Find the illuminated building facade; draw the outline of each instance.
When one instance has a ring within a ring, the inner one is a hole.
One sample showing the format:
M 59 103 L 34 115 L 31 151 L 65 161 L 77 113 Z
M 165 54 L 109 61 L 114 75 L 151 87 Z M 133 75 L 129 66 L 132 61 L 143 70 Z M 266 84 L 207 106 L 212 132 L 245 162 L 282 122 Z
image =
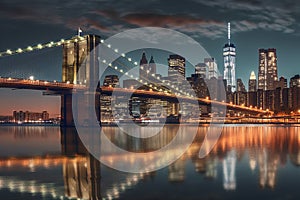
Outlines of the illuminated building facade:
M 228 23 L 228 42 L 223 48 L 224 67 L 224 78 L 227 82 L 227 88 L 233 92 L 236 91 L 236 81 L 235 77 L 236 59 L 236 48 L 234 44 L 230 42 L 231 37 L 230 32 L 230 23 Z
M 204 63 L 198 63 L 195 67 L 195 74 L 199 75 L 199 78 L 207 79 L 208 77 L 208 66 Z
M 299 112 L 300 106 L 300 77 L 298 74 L 290 79 L 290 106 L 291 110 L 295 112 Z
M 179 55 L 170 55 L 168 59 L 168 77 L 169 77 L 171 82 L 177 83 L 181 82 L 185 80 L 185 58 Z
M 259 60 L 258 79 L 258 89 L 267 90 L 272 90 L 276 89 L 276 83 L 278 80 L 277 67 L 277 60 L 276 49 L 272 48 L 270 49 L 259 49 Z
M 108 75 L 106 76 L 105 76 L 103 84 L 103 86 L 108 87 L 118 87 L 119 85 L 119 79 L 117 75 Z
M 247 106 L 251 106 L 253 107 L 257 106 L 257 83 L 256 76 L 254 72 L 255 71 L 252 71 L 250 77 L 248 84 L 247 102 Z
M 44 121 L 49 120 L 49 113 L 46 111 L 44 111 L 40 113 L 36 112 L 22 111 L 13 111 L 13 121 L 16 122 L 31 122 Z
M 219 75 L 218 67 L 216 61 L 216 59 L 214 58 L 206 58 L 205 57 L 204 62 L 208 67 L 208 79 L 214 78 L 218 79 Z
M 257 83 L 256 76 L 254 71 L 252 71 L 250 77 L 248 84 L 248 91 L 251 92 L 256 92 L 257 88 Z

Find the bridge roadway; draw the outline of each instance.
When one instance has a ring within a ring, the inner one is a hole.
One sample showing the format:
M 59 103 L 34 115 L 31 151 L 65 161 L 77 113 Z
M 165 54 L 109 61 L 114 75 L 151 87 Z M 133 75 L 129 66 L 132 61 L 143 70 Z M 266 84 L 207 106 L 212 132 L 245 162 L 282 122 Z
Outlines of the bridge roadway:
M 272 111 L 264 110 L 256 108 L 248 107 L 244 106 L 236 105 L 229 103 L 213 100 L 188 96 L 177 95 L 163 92 L 155 91 L 138 90 L 134 89 L 119 88 L 105 87 L 101 87 L 101 93 L 111 95 L 109 94 L 123 95 L 127 95 L 132 94 L 132 96 L 162 99 L 173 101 L 191 102 L 192 103 L 196 101 L 201 105 L 213 105 L 217 107 L 222 107 L 226 106 L 230 110 L 239 111 L 253 114 L 257 114 L 272 115 L 273 113 Z M 38 80 L 21 79 L 13 78 L 0 78 L 0 88 L 30 89 L 33 90 L 41 90 L 60 93 L 62 94 L 66 93 L 83 91 L 86 89 L 85 85 L 67 83 L 63 83 L 55 81 L 51 82 L 50 81 Z

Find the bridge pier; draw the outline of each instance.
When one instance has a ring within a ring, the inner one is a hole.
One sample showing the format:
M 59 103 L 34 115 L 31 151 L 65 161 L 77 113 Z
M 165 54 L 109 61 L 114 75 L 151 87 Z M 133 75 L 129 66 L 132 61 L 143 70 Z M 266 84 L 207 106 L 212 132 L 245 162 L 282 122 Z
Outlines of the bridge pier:
M 96 90 L 96 92 L 88 91 L 76 92 L 76 98 L 73 99 L 72 92 L 73 91 L 70 91 L 66 93 L 61 94 L 61 127 L 75 127 L 75 122 L 74 117 L 75 117 L 78 123 L 78 124 L 88 126 L 94 126 L 95 122 L 90 120 L 93 119 L 91 115 L 96 115 L 96 119 L 99 125 L 100 124 L 101 126 L 101 116 L 100 95 L 101 91 L 98 83 L 98 86 Z M 92 103 L 92 98 L 95 102 L 95 104 Z M 74 102 L 77 105 L 73 105 Z M 73 110 L 73 107 L 77 109 Z M 88 110 L 88 112 L 85 111 Z
M 61 127 L 73 127 L 75 126 L 74 121 L 72 107 L 72 93 L 67 93 L 69 94 L 62 94 L 61 97 Z

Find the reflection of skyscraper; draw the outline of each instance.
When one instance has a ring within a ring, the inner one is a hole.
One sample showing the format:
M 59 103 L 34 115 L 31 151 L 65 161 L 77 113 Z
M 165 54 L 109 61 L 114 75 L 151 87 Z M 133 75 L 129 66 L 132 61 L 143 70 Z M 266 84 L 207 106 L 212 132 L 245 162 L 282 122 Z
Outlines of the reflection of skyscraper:
M 185 78 L 185 58 L 179 55 L 170 55 L 168 59 L 168 76 L 172 82 L 174 81 L 175 83 L 182 82 Z
M 254 171 L 256 167 L 257 163 L 256 158 L 256 153 L 255 148 L 254 150 L 253 148 L 249 150 L 249 165 L 251 170 Z
M 206 171 L 205 176 L 206 178 L 210 178 L 215 179 L 217 176 L 217 160 L 214 158 L 208 158 L 206 164 Z
M 224 180 L 223 185 L 225 190 L 235 190 L 236 188 L 236 179 L 235 175 L 236 157 L 236 152 L 233 150 L 231 150 L 224 159 L 223 162 L 223 178 L 224 176 L 223 182 Z
M 267 90 L 273 90 L 275 89 L 276 81 L 278 80 L 277 69 L 277 60 L 276 49 L 272 48 L 274 49 L 259 49 L 259 60 L 258 79 L 258 89 Z
M 231 37 L 230 32 L 230 23 L 228 23 L 228 43 L 226 44 L 225 45 L 223 49 L 224 65 L 224 78 L 227 82 L 227 87 L 232 89 L 231 90 L 233 93 L 236 89 L 235 70 L 236 66 L 235 62 L 236 56 L 236 49 L 234 44 L 230 41 Z
M 185 175 L 185 160 L 181 159 L 179 159 L 167 167 L 169 168 L 169 174 L 168 178 L 170 182 L 179 182 L 184 181 Z
M 268 154 L 268 150 L 264 149 L 263 150 L 262 149 L 258 155 L 259 171 L 260 182 L 259 180 L 260 187 L 265 188 L 263 187 L 267 186 L 271 188 L 274 188 L 276 179 L 277 166 L 278 166 L 279 159 L 278 155 L 273 154 Z

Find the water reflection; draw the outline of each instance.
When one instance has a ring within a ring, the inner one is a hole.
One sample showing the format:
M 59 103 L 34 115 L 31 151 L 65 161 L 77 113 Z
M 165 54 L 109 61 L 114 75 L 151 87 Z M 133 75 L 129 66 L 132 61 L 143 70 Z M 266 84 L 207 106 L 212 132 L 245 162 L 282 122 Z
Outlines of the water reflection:
M 261 189 L 272 188 L 271 193 L 284 193 L 281 186 L 291 184 L 292 192 L 291 196 L 296 197 L 298 193 L 293 184 L 295 180 L 299 180 L 299 175 L 300 157 L 300 138 L 299 127 L 262 126 L 258 127 L 244 126 L 235 127 L 229 126 L 224 128 L 221 138 L 208 156 L 202 159 L 198 157 L 207 127 L 191 127 L 197 129 L 198 133 L 188 150 L 177 160 L 166 168 L 155 172 L 134 174 L 118 172 L 100 164 L 86 149 L 78 136 L 75 129 L 52 127 L 52 132 L 61 132 L 58 141 L 61 147 L 54 145 L 48 145 L 48 151 L 38 143 L 32 141 L 44 141 L 46 137 L 53 143 L 58 135 L 39 129 L 22 130 L 22 133 L 7 132 L 13 130 L 17 132 L 21 129 L 0 128 L 0 133 L 2 137 L 1 143 L 14 148 L 12 152 L 1 152 L 0 163 L 0 192 L 5 188 L 12 193 L 27 193 L 34 194 L 36 198 L 45 197 L 52 199 L 77 198 L 84 199 L 131 199 L 135 198 L 142 199 L 146 197 L 150 199 L 156 198 L 172 198 L 163 192 L 176 186 L 166 184 L 164 180 L 181 185 L 181 191 L 190 191 L 186 192 L 174 191 L 178 198 L 185 198 L 189 199 L 189 195 L 208 195 L 204 192 L 198 193 L 196 188 L 206 186 L 217 194 L 221 195 L 220 199 L 229 199 L 230 193 L 223 193 L 224 190 L 238 192 L 242 186 L 252 187 L 256 196 L 262 193 Z M 136 138 L 124 136 L 117 131 L 117 127 L 106 127 L 106 133 L 112 141 L 121 147 L 139 152 L 143 151 L 143 146 Z M 164 132 L 164 135 L 143 141 L 147 151 L 155 149 L 170 142 L 174 136 L 173 132 Z M 22 142 L 15 142 L 21 139 L 25 143 L 31 144 L 36 154 L 26 151 L 24 155 Z M 124 158 L 117 155 L 106 155 L 111 162 L 119 162 Z M 285 176 L 278 179 L 279 171 L 284 172 Z M 223 190 L 210 183 L 217 183 Z M 253 188 L 254 183 L 260 190 Z M 142 187 L 146 184 L 148 189 Z M 150 192 L 155 189 L 156 193 Z M 132 165 L 136 164 L 132 160 Z M 169 131 L 174 130 L 170 127 Z

